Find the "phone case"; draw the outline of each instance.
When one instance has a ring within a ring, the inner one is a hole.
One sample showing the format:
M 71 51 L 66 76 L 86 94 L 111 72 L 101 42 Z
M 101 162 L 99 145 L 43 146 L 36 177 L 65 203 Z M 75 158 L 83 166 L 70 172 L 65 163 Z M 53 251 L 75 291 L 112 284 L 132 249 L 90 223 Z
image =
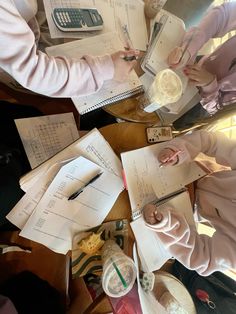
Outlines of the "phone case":
M 173 138 L 171 127 L 148 127 L 147 129 L 146 127 L 147 139 L 149 143 L 153 143 L 165 141 L 169 140 Z

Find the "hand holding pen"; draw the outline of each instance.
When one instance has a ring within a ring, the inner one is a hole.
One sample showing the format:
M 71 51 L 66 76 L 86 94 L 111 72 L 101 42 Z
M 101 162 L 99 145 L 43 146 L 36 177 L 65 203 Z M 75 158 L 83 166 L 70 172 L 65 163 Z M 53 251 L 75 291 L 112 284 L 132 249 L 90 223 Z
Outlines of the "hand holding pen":
M 183 46 L 184 47 L 175 47 L 170 53 L 167 59 L 167 63 L 169 64 L 170 68 L 174 69 L 183 68 L 189 61 L 191 57 L 190 53 L 189 53 L 188 49 L 192 41 L 193 41 L 196 30 L 193 30 L 192 34 L 190 36 Z
M 80 188 L 73 193 L 68 197 L 68 200 L 72 200 L 78 197 L 79 195 L 80 194 L 81 194 L 86 187 L 96 181 L 102 174 L 102 173 L 103 172 L 99 173 L 92 178 Z
M 121 35 L 123 39 L 124 45 L 125 50 L 129 53 L 125 55 L 123 59 L 126 61 L 131 61 L 136 60 L 138 59 L 139 51 L 135 49 L 135 48 L 132 41 L 129 33 L 127 24 L 123 24 L 119 18 L 118 21 L 120 28 Z
M 138 54 L 135 50 L 132 50 L 128 51 L 119 51 L 115 53 L 114 52 L 111 56 L 114 66 L 114 74 L 113 79 L 117 81 L 122 82 L 126 80 L 129 74 L 136 64 L 137 63 L 136 58 L 133 60 L 133 56 L 139 55 Z M 130 60 L 125 60 L 125 58 L 127 58 Z
M 160 168 L 164 166 L 173 165 L 177 164 L 179 160 L 179 155 L 184 152 L 180 150 L 174 150 L 170 148 L 165 148 L 159 153 L 158 158 L 159 162 L 160 162 L 159 166 Z

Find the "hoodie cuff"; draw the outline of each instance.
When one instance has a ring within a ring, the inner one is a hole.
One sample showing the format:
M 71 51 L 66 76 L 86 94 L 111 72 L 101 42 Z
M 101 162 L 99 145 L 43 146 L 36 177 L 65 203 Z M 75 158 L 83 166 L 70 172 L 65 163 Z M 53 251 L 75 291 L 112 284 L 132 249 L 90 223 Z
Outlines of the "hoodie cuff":
M 149 224 L 145 222 L 146 226 L 150 229 L 157 232 L 164 231 L 168 226 L 168 225 L 170 218 L 170 212 L 168 211 L 162 210 L 161 212 L 162 216 L 162 220 L 159 223 L 155 224 Z
M 92 57 L 88 55 L 83 56 L 84 59 L 88 62 L 92 69 L 93 74 L 94 72 L 95 77 L 99 78 L 104 81 L 112 79 L 114 76 L 114 65 L 112 59 L 110 55 L 106 54 L 106 55 L 94 57 Z
M 199 89 L 201 89 L 201 93 L 204 97 L 205 94 L 206 96 L 215 92 L 216 92 L 217 88 L 218 90 L 218 85 L 216 77 L 215 77 L 213 81 L 207 85 L 205 86 L 203 86 Z

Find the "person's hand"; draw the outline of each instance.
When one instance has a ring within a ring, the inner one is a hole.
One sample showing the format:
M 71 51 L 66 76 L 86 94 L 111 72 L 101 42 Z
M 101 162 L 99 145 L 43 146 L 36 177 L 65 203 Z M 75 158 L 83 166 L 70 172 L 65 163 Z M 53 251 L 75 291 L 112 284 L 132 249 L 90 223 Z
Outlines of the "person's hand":
M 158 156 L 158 160 L 162 166 L 173 165 L 177 163 L 178 163 L 179 157 L 178 159 L 178 155 L 176 155 L 178 152 L 178 150 L 174 150 L 169 148 L 164 148 L 159 154 Z
M 161 213 L 155 205 L 151 204 L 148 204 L 144 206 L 143 211 L 143 215 L 144 219 L 147 223 L 152 225 L 161 222 L 163 217 Z
M 134 50 L 130 50 L 126 51 L 119 51 L 112 54 L 111 55 L 112 60 L 114 65 L 114 75 L 113 79 L 117 81 L 121 82 L 126 80 L 131 70 L 133 69 L 137 62 L 136 60 L 126 61 L 125 58 L 133 57 L 138 58 L 139 52 L 140 51 Z
M 189 65 L 185 67 L 184 71 L 185 75 L 189 78 L 190 81 L 193 85 L 201 87 L 205 86 L 209 84 L 215 79 L 215 75 L 209 72 L 208 71 L 197 64 L 193 64 L 195 65 Z
M 187 49 L 185 52 L 183 51 L 185 50 L 181 47 L 175 47 L 170 53 L 168 56 L 167 61 L 169 67 L 175 69 L 184 67 L 186 65 L 190 58 L 190 54 Z M 182 54 L 184 53 L 184 55 Z

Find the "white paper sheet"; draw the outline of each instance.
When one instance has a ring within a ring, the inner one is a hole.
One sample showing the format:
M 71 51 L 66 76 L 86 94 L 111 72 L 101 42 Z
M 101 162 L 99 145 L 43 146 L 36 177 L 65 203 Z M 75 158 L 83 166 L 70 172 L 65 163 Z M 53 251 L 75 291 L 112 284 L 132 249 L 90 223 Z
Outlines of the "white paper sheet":
M 66 254 L 72 247 L 72 241 L 74 234 L 83 231 L 101 224 L 107 215 L 123 188 L 123 183 L 121 178 L 100 167 L 94 163 L 82 157 L 78 157 L 61 168 L 56 176 L 50 185 L 48 189 L 39 202 L 33 213 L 28 220 L 20 234 L 22 236 L 45 245 L 56 252 Z M 101 176 L 94 182 L 86 187 L 82 193 L 74 200 L 68 201 L 68 197 L 87 182 L 99 172 L 103 172 Z
M 81 155 L 90 160 L 96 163 L 102 167 L 110 171 L 118 176 L 121 176 L 122 169 L 120 160 L 116 155 L 109 144 L 104 138 L 99 131 L 95 128 L 87 134 L 77 141 L 73 143 L 62 151 L 57 154 L 47 161 L 21 178 L 20 183 L 21 187 L 25 192 L 34 185 L 37 180 L 42 176 L 56 163 L 61 162 L 68 159 L 77 157 Z
M 61 162 L 58 162 L 53 165 L 41 176 L 37 180 L 33 186 L 29 188 L 25 194 L 17 203 L 9 213 L 6 217 L 9 221 L 20 229 L 23 229 L 24 226 L 32 213 L 54 178 L 61 167 L 73 159 L 69 159 Z
M 32 169 L 36 167 L 40 164 L 47 160 L 79 138 L 79 134 L 74 118 L 73 113 L 65 113 L 63 114 L 59 114 L 35 117 L 31 118 L 16 119 L 15 123 L 21 139 L 27 156 L 30 163 Z
M 109 0 L 111 1 L 103 0 L 72 0 L 68 1 L 64 0 L 43 0 L 44 4 L 45 10 L 50 32 L 51 38 L 84 38 L 108 32 L 115 31 L 119 33 L 122 41 L 123 36 L 120 29 L 119 18 L 123 24 L 127 25 L 133 45 L 137 49 L 145 51 L 148 39 L 146 23 L 144 13 L 144 3 L 140 0 L 132 1 L 134 0 Z M 98 32 L 78 32 L 68 33 L 60 31 L 55 25 L 50 14 L 55 7 L 75 7 L 96 8 L 103 18 L 104 24 L 103 30 Z
M 137 279 L 138 291 L 140 303 L 142 310 L 143 314 L 167 314 L 166 310 L 165 309 L 157 300 L 152 292 L 145 292 L 142 288 L 139 278 L 139 270 L 137 273 Z M 136 246 L 134 243 L 133 250 L 133 256 L 136 267 L 137 269 L 141 268 L 139 266 L 137 251 Z
M 151 272 L 160 269 L 172 256 L 165 247 L 160 240 L 157 233 L 151 230 L 146 226 L 142 216 L 134 221 L 130 224 L 134 233 L 138 248 L 138 251 L 142 265 L 143 270 L 147 272 Z M 166 206 L 185 216 L 186 220 L 191 227 L 195 225 L 193 214 L 192 206 L 188 192 L 186 191 L 170 199 L 159 206 L 160 210 Z
M 126 179 L 132 212 L 142 209 L 145 204 L 164 197 L 183 188 L 186 185 L 205 175 L 205 172 L 194 162 L 184 163 L 180 165 L 159 168 L 160 164 L 157 157 L 162 148 L 166 146 L 166 143 L 159 143 L 139 149 L 127 152 L 121 154 L 121 157 Z

